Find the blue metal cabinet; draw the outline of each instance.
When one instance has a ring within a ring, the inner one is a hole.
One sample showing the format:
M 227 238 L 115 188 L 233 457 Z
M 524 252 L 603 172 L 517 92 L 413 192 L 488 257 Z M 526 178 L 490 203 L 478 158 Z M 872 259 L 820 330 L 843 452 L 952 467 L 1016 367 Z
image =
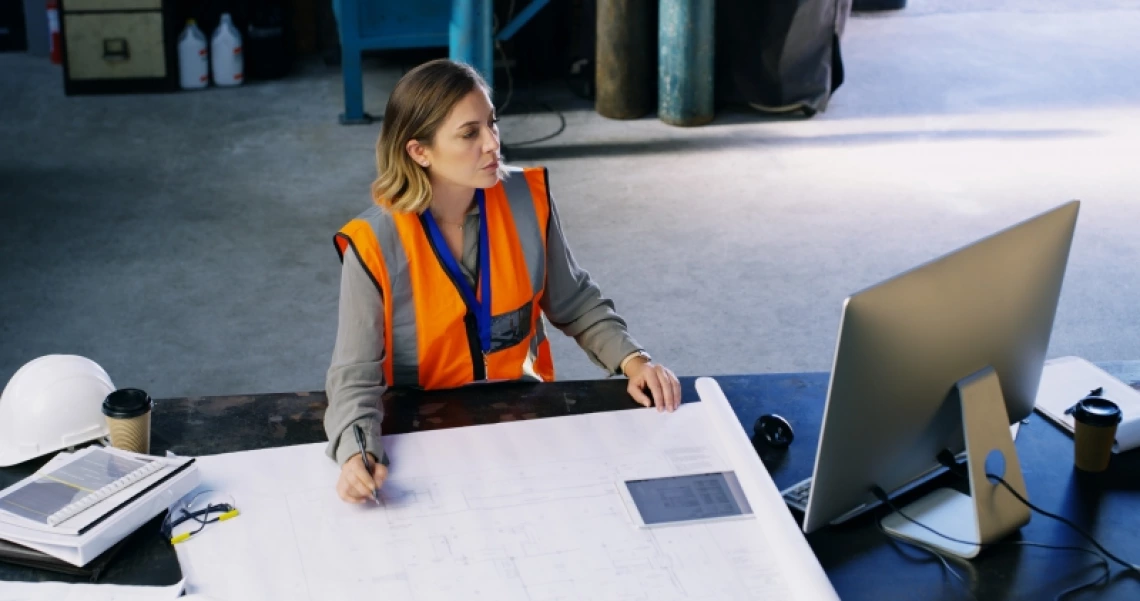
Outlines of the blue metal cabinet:
M 452 4 L 452 0 L 333 0 L 333 8 L 337 21 L 341 47 L 345 110 L 340 119 L 342 123 L 368 123 L 372 118 L 364 113 L 361 63 L 362 53 L 367 50 L 448 46 Z
M 342 123 L 369 123 L 373 119 L 363 111 L 361 56 L 363 51 L 404 48 L 448 46 L 450 59 L 470 64 L 477 69 L 489 85 L 493 85 L 493 40 L 506 40 L 551 0 L 532 0 L 495 34 L 492 27 L 493 0 L 333 0 L 333 10 L 336 17 L 341 46 L 345 110 L 340 119 Z

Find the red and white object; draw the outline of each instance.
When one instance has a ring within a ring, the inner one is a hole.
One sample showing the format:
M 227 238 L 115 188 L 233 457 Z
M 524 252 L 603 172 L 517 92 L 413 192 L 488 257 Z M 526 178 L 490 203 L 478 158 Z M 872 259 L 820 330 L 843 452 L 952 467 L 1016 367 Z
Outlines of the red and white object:
M 46 6 L 50 49 L 50 59 L 53 64 L 62 64 L 62 43 L 61 39 L 58 0 L 47 0 Z
M 189 19 L 178 39 L 178 50 L 180 85 L 182 89 L 198 89 L 205 88 L 209 82 L 209 61 L 206 37 L 197 26 L 193 19 Z
M 240 85 L 243 80 L 243 53 L 241 35 L 233 24 L 231 17 L 228 13 L 222 13 L 220 21 L 212 36 L 210 46 L 210 61 L 212 74 L 215 85 L 222 86 L 233 86 Z

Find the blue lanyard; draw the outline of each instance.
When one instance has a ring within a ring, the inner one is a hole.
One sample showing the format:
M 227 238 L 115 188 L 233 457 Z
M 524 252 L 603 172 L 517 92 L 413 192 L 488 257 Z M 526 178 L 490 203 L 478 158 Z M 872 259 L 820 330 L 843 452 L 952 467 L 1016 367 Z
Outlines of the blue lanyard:
M 482 303 L 468 283 L 436 223 L 430 210 L 423 213 L 428 233 L 439 254 L 457 286 L 468 308 L 473 311 L 476 319 L 482 351 L 485 357 L 491 350 L 491 292 L 489 246 L 484 190 L 477 189 L 475 195 L 480 214 L 478 267 L 482 297 Z

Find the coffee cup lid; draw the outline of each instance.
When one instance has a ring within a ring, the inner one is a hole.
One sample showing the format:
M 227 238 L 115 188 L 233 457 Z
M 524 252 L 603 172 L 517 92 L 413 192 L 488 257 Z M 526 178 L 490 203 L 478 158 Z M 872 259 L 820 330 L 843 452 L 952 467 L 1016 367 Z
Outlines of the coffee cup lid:
M 1122 419 L 1122 412 L 1115 403 L 1102 397 L 1090 396 L 1080 401 L 1074 408 L 1073 415 L 1076 420 L 1088 425 L 1100 427 L 1118 425 Z
M 153 401 L 145 391 L 138 389 L 128 388 L 114 391 L 105 398 L 102 407 L 105 416 L 117 419 L 128 419 L 140 416 L 150 411 L 153 405 Z

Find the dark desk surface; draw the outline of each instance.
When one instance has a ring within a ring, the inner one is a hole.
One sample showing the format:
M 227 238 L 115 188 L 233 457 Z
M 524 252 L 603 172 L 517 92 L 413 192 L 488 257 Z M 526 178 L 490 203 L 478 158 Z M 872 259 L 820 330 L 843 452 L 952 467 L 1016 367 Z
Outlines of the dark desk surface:
M 1072 437 L 1034 413 L 1020 431 L 1017 446 L 1031 501 L 1043 508 L 1065 516 L 1095 533 L 1099 541 L 1119 556 L 1135 563 L 1140 557 L 1140 451 L 1114 457 L 1108 472 L 1090 477 L 1072 471 Z M 291 393 L 287 394 L 170 399 L 157 402 L 152 424 L 152 452 L 198 455 L 325 441 L 321 419 L 327 402 L 323 393 Z M 540 384 L 505 384 L 436 392 L 390 391 L 384 400 L 387 412 L 383 431 L 397 433 L 622 409 L 639 410 L 624 393 L 624 379 Z M 874 520 L 884 513 L 882 509 L 806 537 L 843 600 L 923 599 L 927 601 L 971 598 L 937 561 L 920 551 L 891 542 L 876 529 Z M 827 373 L 716 376 L 747 432 L 763 413 L 780 413 L 794 425 L 797 439 L 784 455 L 761 454 L 777 485 L 781 488 L 811 476 L 827 386 Z M 991 549 L 970 564 L 952 562 L 956 569 L 974 581 L 974 598 L 979 600 L 1050 599 L 1062 590 L 1096 577 L 1095 558 L 1083 553 L 1010 546 Z M 1011 539 L 1059 545 L 1087 545 L 1065 526 L 1035 514 L 1030 523 Z M 1140 579 L 1121 576 L 1107 586 L 1068 599 L 1140 599 Z M 125 552 L 114 572 L 123 574 L 145 569 L 153 554 Z M 698 400 L 691 378 L 682 378 L 685 403 Z M 946 483 L 946 475 L 903 501 Z M 18 476 L 22 469 L 1 474 L 8 479 Z M 0 578 L 5 577 L 7 567 L 0 567 Z

